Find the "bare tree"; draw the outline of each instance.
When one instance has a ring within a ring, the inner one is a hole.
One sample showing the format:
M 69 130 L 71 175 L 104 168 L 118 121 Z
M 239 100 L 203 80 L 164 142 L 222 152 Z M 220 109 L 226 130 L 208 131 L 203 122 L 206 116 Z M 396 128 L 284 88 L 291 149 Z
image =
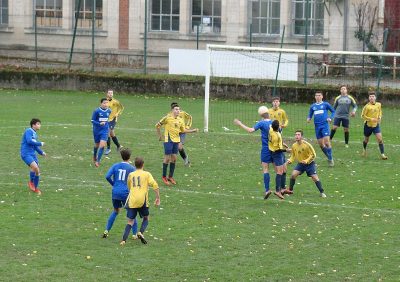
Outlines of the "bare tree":
M 374 31 L 376 24 L 378 7 L 372 4 L 366 0 L 361 0 L 352 4 L 354 11 L 357 25 L 358 29 L 355 32 L 355 37 L 364 43 L 369 51 L 376 52 L 378 51 L 377 47 L 373 43 Z

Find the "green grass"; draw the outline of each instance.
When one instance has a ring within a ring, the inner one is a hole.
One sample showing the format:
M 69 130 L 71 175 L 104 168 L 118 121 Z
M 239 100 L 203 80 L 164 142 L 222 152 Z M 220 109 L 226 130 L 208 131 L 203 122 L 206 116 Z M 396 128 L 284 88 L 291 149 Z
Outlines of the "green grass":
M 274 198 L 264 201 L 259 155 L 260 143 L 258 134 L 249 135 L 232 126 L 233 110 L 242 108 L 245 121 L 252 124 L 258 104 L 231 102 L 212 102 L 212 109 L 226 110 L 226 118 L 218 118 L 209 134 L 200 133 L 187 136 L 186 148 L 193 165 L 187 169 L 180 158 L 176 171 L 177 186 L 169 188 L 161 185 L 161 208 L 151 207 L 151 220 L 146 234 L 149 244 L 145 246 L 138 241 L 129 240 L 126 246 L 120 248 L 119 244 L 126 221 L 123 214 L 118 217 L 108 239 L 100 238 L 111 209 L 110 185 L 103 179 L 107 169 L 119 159 L 114 147 L 109 159 L 105 158 L 100 168 L 94 168 L 91 163 L 92 141 L 90 118 L 92 112 L 98 105 L 102 93 L 12 91 L 0 90 L 4 102 L 0 116 L 0 144 L 2 151 L 0 191 L 1 234 L 0 281 L 108 281 L 124 279 L 130 281 L 208 281 L 396 281 L 400 276 L 400 245 L 398 233 L 400 221 L 399 164 L 399 135 L 395 125 L 399 118 L 399 109 L 384 109 L 385 121 L 382 126 L 389 161 L 381 161 L 375 139 L 371 139 L 368 159 L 359 155 L 362 137 L 358 118 L 352 121 L 351 148 L 343 148 L 341 128 L 337 133 L 334 144 L 335 168 L 329 169 L 321 151 L 316 146 L 318 171 L 328 197 L 324 199 L 319 198 L 317 189 L 306 176 L 301 176 L 297 182 L 294 195 L 280 201 Z M 133 149 L 134 155 L 144 156 L 146 168 L 161 182 L 162 143 L 157 141 L 154 126 L 166 111 L 173 98 L 163 97 L 117 95 L 126 108 L 116 129 L 122 144 Z M 40 117 L 43 123 L 38 138 L 46 143 L 47 158 L 40 157 L 43 196 L 32 194 L 26 186 L 29 171 L 19 157 L 19 146 L 21 135 L 32 117 Z M 305 127 L 307 138 L 313 138 L 312 125 L 304 125 L 308 105 L 283 105 L 290 117 L 290 126 L 284 134 L 289 138 L 294 128 Z M 194 116 L 194 127 L 202 128 L 203 100 L 179 99 L 180 105 Z M 233 131 L 225 133 L 220 127 L 225 125 Z

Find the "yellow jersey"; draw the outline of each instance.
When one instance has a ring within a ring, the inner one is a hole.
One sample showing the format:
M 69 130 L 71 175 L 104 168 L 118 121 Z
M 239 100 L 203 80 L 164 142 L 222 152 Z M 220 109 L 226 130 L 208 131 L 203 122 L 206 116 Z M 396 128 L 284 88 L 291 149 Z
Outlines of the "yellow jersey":
M 316 155 L 315 151 L 311 144 L 306 141 L 302 140 L 300 144 L 296 142 L 292 145 L 291 150 L 291 155 L 289 159 L 290 162 L 292 163 L 296 160 L 301 163 L 301 162 L 306 161 L 304 162 L 308 164 L 310 163 L 315 159 Z
M 109 103 L 108 105 L 111 110 L 111 113 L 109 117 L 109 121 L 111 121 L 113 120 L 121 114 L 124 108 L 122 104 L 117 100 L 113 98 L 114 99 L 109 100 L 108 99 Z
M 377 102 L 374 104 L 369 103 L 364 106 L 364 107 L 361 114 L 361 118 L 366 122 L 367 126 L 371 127 L 375 127 L 378 125 L 379 121 L 372 121 L 371 119 L 373 118 L 381 120 L 382 114 L 381 103 Z
M 185 126 L 183 120 L 179 116 L 175 118 L 171 113 L 169 113 L 160 120 L 156 125 L 157 128 L 164 126 L 165 130 L 164 131 L 164 142 L 168 142 L 169 137 L 170 138 L 172 142 L 180 142 L 180 138 L 179 133 L 185 131 Z
M 186 112 L 184 111 L 180 111 L 179 117 L 183 120 L 186 130 L 187 129 L 191 128 L 192 124 L 192 116 Z
M 274 152 L 283 149 L 283 143 L 281 133 L 274 131 L 271 127 L 269 131 L 269 135 L 268 146 L 270 151 Z
M 141 208 L 145 203 L 147 208 L 149 206 L 148 191 L 150 185 L 154 190 L 159 189 L 158 183 L 154 179 L 152 175 L 148 172 L 142 169 L 138 169 L 128 175 L 127 184 L 129 191 L 127 202 L 127 206 L 130 208 Z
M 288 124 L 288 118 L 285 111 L 283 109 L 279 108 L 275 109 L 273 108 L 269 108 L 268 112 L 271 120 L 278 120 L 281 128 L 282 127 L 282 124 L 285 128 Z

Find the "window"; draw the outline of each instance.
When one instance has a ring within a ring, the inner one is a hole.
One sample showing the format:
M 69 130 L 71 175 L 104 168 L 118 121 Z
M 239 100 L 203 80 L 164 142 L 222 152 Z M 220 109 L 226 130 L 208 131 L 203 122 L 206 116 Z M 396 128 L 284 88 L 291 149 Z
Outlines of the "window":
M 192 19 L 191 17 L 192 32 L 197 32 L 197 26 L 199 26 L 199 32 L 204 33 L 220 33 L 221 29 L 221 0 L 192 0 Z
M 293 0 L 293 5 L 294 17 L 293 21 L 294 27 L 294 35 L 305 35 L 306 29 L 306 13 L 308 9 L 308 35 L 314 36 L 323 35 L 324 31 L 324 4 L 323 0 L 308 0 L 308 6 L 306 10 L 307 0 Z
M 179 15 L 180 11 L 179 0 L 151 0 L 151 30 L 156 31 L 179 31 Z
M 62 0 L 36 0 L 36 5 L 35 9 L 36 17 L 36 22 L 37 26 L 48 27 L 61 27 L 62 25 Z
M 80 0 L 80 6 L 77 27 L 80 28 L 86 29 L 92 28 L 92 18 L 93 12 L 92 14 L 94 0 Z M 101 0 L 95 0 L 95 29 L 102 29 L 103 21 L 103 1 Z M 75 0 L 75 4 L 74 15 L 75 16 L 78 8 L 79 0 Z
M 0 25 L 8 25 L 8 0 L 0 0 Z
M 249 3 L 249 14 L 250 18 L 249 21 L 251 24 L 252 33 L 255 34 L 271 35 L 280 34 L 280 0 L 251 0 Z

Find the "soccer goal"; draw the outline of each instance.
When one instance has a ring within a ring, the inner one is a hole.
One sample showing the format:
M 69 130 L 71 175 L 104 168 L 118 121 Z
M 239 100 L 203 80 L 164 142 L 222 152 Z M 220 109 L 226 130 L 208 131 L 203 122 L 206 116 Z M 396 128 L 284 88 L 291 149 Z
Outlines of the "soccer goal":
M 258 119 L 257 108 L 262 104 L 269 106 L 273 96 L 279 96 L 288 102 L 293 99 L 300 103 L 309 101 L 299 101 L 299 97 L 291 97 L 286 88 L 294 87 L 331 86 L 337 86 L 339 95 L 339 85 L 346 85 L 358 90 L 368 88 L 378 90 L 383 87 L 394 88 L 399 88 L 400 78 L 398 60 L 400 53 L 376 52 L 359 52 L 270 48 L 231 46 L 207 45 L 207 52 L 205 86 L 204 131 L 228 131 L 235 130 L 231 121 L 236 117 L 244 121 L 252 123 Z M 232 102 L 235 98 L 241 102 Z

